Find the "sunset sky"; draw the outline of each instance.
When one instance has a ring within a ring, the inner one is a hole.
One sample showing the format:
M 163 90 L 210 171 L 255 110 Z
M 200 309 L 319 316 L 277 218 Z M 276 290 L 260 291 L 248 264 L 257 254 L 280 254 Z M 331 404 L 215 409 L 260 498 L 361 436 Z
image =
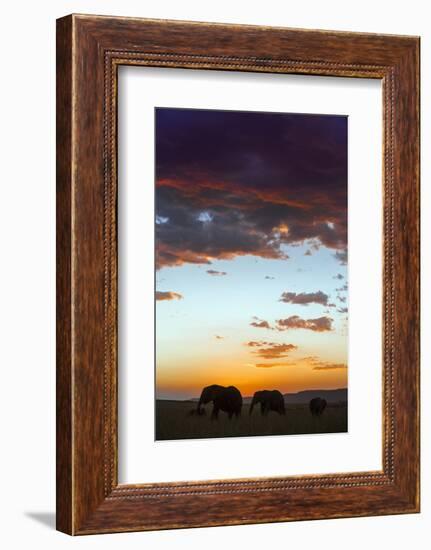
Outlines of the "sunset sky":
M 278 389 L 284 393 L 310 389 L 347 387 L 347 117 L 342 116 L 157 108 L 156 114 L 156 393 L 158 398 L 183 399 L 199 396 L 202 387 L 211 384 L 236 385 L 245 397 L 260 389 Z

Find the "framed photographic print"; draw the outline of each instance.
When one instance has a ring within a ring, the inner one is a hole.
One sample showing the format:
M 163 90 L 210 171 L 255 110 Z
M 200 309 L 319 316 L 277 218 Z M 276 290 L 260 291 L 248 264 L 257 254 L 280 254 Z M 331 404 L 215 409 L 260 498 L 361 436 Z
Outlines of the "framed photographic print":
M 57 21 L 57 528 L 68 535 L 419 512 L 419 39 L 414 37 L 77 15 L 68 16 Z

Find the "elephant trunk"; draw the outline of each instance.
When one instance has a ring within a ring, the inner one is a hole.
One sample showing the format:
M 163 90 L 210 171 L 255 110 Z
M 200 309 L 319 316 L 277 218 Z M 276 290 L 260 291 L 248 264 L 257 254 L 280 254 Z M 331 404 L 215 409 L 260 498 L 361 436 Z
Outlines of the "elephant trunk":
M 197 407 L 197 411 L 198 415 L 201 413 L 202 397 L 203 396 L 201 396 L 198 403 Z
M 211 396 L 209 392 L 209 388 L 204 388 L 201 393 L 199 401 L 197 407 L 197 411 L 199 415 L 201 412 L 201 407 L 206 404 L 211 400 Z

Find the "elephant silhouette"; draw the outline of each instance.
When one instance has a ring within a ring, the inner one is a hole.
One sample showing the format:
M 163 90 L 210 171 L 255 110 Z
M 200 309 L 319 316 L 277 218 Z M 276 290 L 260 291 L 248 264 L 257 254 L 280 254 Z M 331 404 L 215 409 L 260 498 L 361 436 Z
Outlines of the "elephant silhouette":
M 317 397 L 310 400 L 309 406 L 312 416 L 316 416 L 318 417 L 322 415 L 327 405 L 327 401 L 323 398 Z
M 238 417 L 241 413 L 242 403 L 242 396 L 239 390 L 233 386 L 226 387 L 218 385 L 211 385 L 203 388 L 197 407 L 197 414 L 200 415 L 202 405 L 212 402 L 213 406 L 211 417 L 212 420 L 217 419 L 220 410 L 228 414 L 230 420 L 234 414 Z
M 270 410 L 277 412 L 281 415 L 285 415 L 285 405 L 283 395 L 277 390 L 262 390 L 254 393 L 254 395 L 250 406 L 249 413 L 251 416 L 254 406 L 260 404 L 261 412 L 262 416 L 267 416 Z

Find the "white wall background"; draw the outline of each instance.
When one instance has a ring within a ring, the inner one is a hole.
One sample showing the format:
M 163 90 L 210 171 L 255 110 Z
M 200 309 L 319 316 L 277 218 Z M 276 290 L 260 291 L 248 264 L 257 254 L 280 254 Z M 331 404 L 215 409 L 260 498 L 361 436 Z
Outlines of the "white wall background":
M 240 544 L 250 549 L 273 545 L 304 549 L 329 546 L 331 550 L 386 546 L 394 550 L 410 546 L 416 549 L 428 548 L 431 516 L 430 436 L 431 432 L 430 339 L 423 337 L 422 386 L 422 454 L 422 514 L 416 515 L 158 532 L 71 538 L 54 531 L 55 367 L 55 35 L 55 19 L 71 12 L 273 25 L 296 27 L 422 35 L 422 152 L 431 150 L 431 124 L 429 98 L 431 94 L 431 35 L 427 2 L 390 0 L 348 3 L 344 0 L 308 0 L 292 3 L 269 0 L 254 4 L 248 0 L 207 2 L 196 0 L 163 0 L 143 2 L 136 0 L 62 0 L 39 2 L 16 0 L 3 4 L 1 26 L 2 78 L 0 90 L 1 173 L 0 242 L 2 257 L 0 276 L 1 391 L 0 396 L 1 455 L 0 518 L 2 546 L 6 548 L 36 547 L 55 550 L 73 546 L 81 548 L 149 548 L 156 549 L 186 546 L 190 549 L 229 547 Z M 422 154 L 422 178 L 423 304 L 422 323 L 424 336 L 431 330 L 430 302 L 431 294 L 427 283 L 431 278 L 431 215 L 430 167 L 427 156 Z

